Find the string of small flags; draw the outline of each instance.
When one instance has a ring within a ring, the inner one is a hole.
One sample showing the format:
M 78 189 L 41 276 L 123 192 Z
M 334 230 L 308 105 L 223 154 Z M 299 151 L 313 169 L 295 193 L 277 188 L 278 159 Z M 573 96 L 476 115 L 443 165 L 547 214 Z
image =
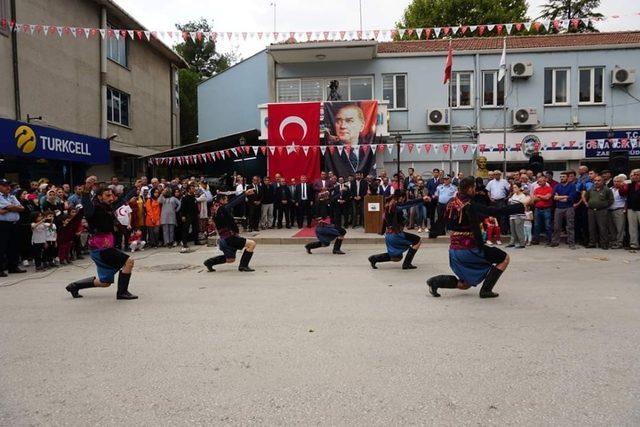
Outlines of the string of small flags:
M 250 31 L 246 32 L 200 31 L 190 32 L 174 30 L 166 31 L 139 29 L 126 29 L 82 27 L 21 23 L 4 18 L 0 20 L 0 28 L 18 33 L 56 37 L 89 38 L 94 37 L 137 40 L 148 41 L 167 38 L 179 42 L 188 40 L 197 41 L 207 40 L 218 41 L 236 41 L 259 40 L 281 42 L 374 40 L 379 41 L 419 39 L 437 39 L 442 37 L 465 36 L 480 36 L 492 34 L 501 35 L 515 35 L 526 32 L 558 32 L 590 26 L 597 22 L 620 18 L 627 15 L 613 15 L 602 18 L 580 18 L 557 20 L 541 20 L 517 23 L 465 25 L 455 26 L 418 28 L 378 29 L 359 31 L 336 31 L 260 32 Z M 635 12 L 633 16 L 640 16 L 640 12 Z
M 328 146 L 320 145 L 311 146 L 297 145 L 287 146 L 242 146 L 209 152 L 187 155 L 167 157 L 155 157 L 147 160 L 150 165 L 162 166 L 206 164 L 251 154 L 267 156 L 301 154 L 306 156 L 320 152 L 323 156 L 327 153 L 350 154 L 353 149 L 349 146 L 332 145 Z M 410 143 L 402 143 L 400 147 L 400 152 L 416 153 L 420 155 L 424 153 L 425 158 L 431 155 L 454 154 L 469 154 L 499 152 L 504 152 L 504 144 L 490 145 L 486 144 Z M 586 149 L 601 149 L 613 145 L 622 148 L 640 148 L 640 139 L 602 139 L 586 141 Z M 585 149 L 585 142 L 575 141 L 559 142 L 537 142 L 534 147 L 535 151 L 580 150 Z M 358 147 L 358 155 L 367 154 L 371 149 L 382 154 L 386 150 L 391 154 L 396 147 L 396 143 L 364 145 Z M 507 146 L 507 152 L 519 152 L 524 150 L 523 144 L 517 143 Z

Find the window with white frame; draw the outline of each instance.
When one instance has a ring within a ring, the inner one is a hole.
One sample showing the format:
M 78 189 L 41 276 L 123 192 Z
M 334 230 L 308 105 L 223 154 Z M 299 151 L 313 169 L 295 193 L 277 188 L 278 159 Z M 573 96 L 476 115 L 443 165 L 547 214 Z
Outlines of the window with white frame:
M 544 101 L 545 105 L 570 105 L 570 70 L 565 68 L 561 69 L 545 69 Z
M 498 71 L 483 71 L 483 107 L 496 107 L 504 105 L 504 98 L 505 78 L 499 81 L 498 80 Z
M 107 89 L 107 121 L 129 127 L 130 125 L 129 115 L 130 95 L 113 88 L 109 87 Z
M 362 100 L 373 99 L 373 77 L 369 76 L 345 77 L 290 79 L 278 79 L 276 84 L 277 96 L 277 102 L 284 102 L 317 101 L 322 101 L 326 100 L 330 92 L 329 86 L 331 81 L 336 80 L 339 82 L 338 92 L 341 96 L 343 100 Z
M 127 38 L 120 35 L 120 37 L 111 37 L 107 39 L 107 57 L 117 63 L 127 68 L 128 61 L 127 63 Z M 110 24 L 107 26 L 115 31 L 121 31 L 115 28 Z
M 450 102 L 450 106 L 456 108 L 463 107 L 471 107 L 473 104 L 473 72 L 453 72 L 451 82 L 452 87 L 450 95 L 454 95 Z
M 407 77 L 406 74 L 389 74 L 387 75 L 383 75 L 383 100 L 388 101 L 390 110 L 397 109 L 407 109 L 407 86 L 406 81 Z
M 580 68 L 579 73 L 579 103 L 584 104 L 592 104 L 603 103 L 604 71 L 604 67 L 591 67 L 589 68 Z
M 9 0 L 0 0 L 0 34 L 3 35 L 8 36 L 9 32 L 10 12 L 9 4 Z
M 282 79 L 277 81 L 277 96 L 278 102 L 299 102 L 301 98 L 300 87 L 300 79 Z

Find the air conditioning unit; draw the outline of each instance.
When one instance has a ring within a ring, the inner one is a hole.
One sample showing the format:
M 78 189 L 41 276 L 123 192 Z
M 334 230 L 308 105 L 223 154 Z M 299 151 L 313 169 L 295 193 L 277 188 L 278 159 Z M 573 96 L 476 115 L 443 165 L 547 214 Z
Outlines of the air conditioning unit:
M 624 86 L 629 85 L 634 83 L 636 79 L 636 69 L 616 67 L 612 70 L 612 86 Z
M 524 78 L 530 78 L 533 74 L 533 64 L 530 62 L 519 62 L 511 64 L 511 79 Z
M 450 112 L 448 107 L 444 107 L 442 108 L 435 108 L 428 110 L 427 115 L 427 121 L 429 126 L 435 127 L 440 126 L 450 126 Z
M 513 126 L 530 126 L 537 125 L 538 121 L 537 110 L 534 108 L 518 108 L 513 111 Z

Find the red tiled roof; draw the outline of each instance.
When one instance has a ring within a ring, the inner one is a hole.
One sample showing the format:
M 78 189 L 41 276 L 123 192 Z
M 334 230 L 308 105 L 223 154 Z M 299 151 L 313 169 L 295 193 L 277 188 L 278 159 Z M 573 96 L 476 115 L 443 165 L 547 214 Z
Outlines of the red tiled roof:
M 521 36 L 507 37 L 507 49 L 545 48 L 570 47 L 601 45 L 617 45 L 636 44 L 640 46 L 640 31 L 623 32 L 584 33 L 553 35 Z M 434 52 L 444 52 L 448 50 L 449 40 L 425 40 L 382 42 L 378 44 L 377 50 L 379 54 Z M 503 37 L 475 37 L 473 38 L 461 38 L 452 40 L 452 46 L 455 51 L 501 50 L 503 46 Z

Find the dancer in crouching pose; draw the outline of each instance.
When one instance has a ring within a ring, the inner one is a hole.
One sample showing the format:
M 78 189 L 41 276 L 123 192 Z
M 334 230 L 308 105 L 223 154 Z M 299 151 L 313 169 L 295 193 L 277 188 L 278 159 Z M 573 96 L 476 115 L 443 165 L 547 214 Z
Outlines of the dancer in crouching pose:
M 509 263 L 509 257 L 507 253 L 495 247 L 486 245 L 483 240 L 480 225 L 484 218 L 491 216 L 498 216 L 524 213 L 524 205 L 516 204 L 501 208 L 490 207 L 474 201 L 476 188 L 474 177 L 466 177 L 460 182 L 458 194 L 447 204 L 445 216 L 451 230 L 449 256 L 450 266 L 455 275 L 442 275 L 431 277 L 427 282 L 430 294 L 434 297 L 439 297 L 438 288 L 445 288 L 465 290 L 483 283 L 479 294 L 480 298 L 494 298 L 500 296 L 492 290 Z
M 69 284 L 66 288 L 74 298 L 80 298 L 79 290 L 96 287 L 108 287 L 114 282 L 115 274 L 118 273 L 117 300 L 127 300 L 138 299 L 136 295 L 129 293 L 128 289 L 134 262 L 127 254 L 114 247 L 114 233 L 117 220 L 114 214 L 114 206 L 115 196 L 110 188 L 100 188 L 95 191 L 95 198 L 91 198 L 91 191 L 96 181 L 95 177 L 89 177 L 86 181 L 81 203 L 84 208 L 77 215 L 84 214 L 88 224 L 91 237 L 89 238 L 90 255 L 97 268 L 97 278 L 92 276 Z M 126 195 L 124 200 L 129 200 L 130 196 Z M 135 192 L 135 187 L 131 190 Z
M 414 206 L 427 202 L 431 200 L 428 196 L 407 201 L 406 192 L 401 190 L 394 193 L 385 203 L 384 221 L 383 225 L 385 233 L 385 240 L 387 252 L 382 254 L 372 255 L 368 259 L 373 269 L 377 269 L 376 263 L 393 261 L 397 262 L 401 261 L 405 251 L 407 252 L 401 269 L 413 269 L 418 268 L 412 264 L 413 259 L 422 241 L 419 236 L 404 231 L 405 223 L 405 218 L 404 211 Z
M 321 217 L 317 219 L 317 223 L 315 231 L 318 241 L 308 243 L 304 246 L 308 254 L 312 254 L 311 250 L 322 247 L 326 247 L 330 245 L 331 241 L 335 240 L 333 248 L 333 254 L 340 254 L 338 255 L 346 254 L 340 249 L 347 231 L 343 228 L 331 223 L 330 217 L 322 218 Z
M 248 266 L 257 242 L 239 236 L 239 230 L 232 213 L 235 206 L 242 202 L 246 196 L 250 196 L 254 193 L 254 189 L 250 189 L 245 192 L 240 193 L 229 203 L 227 193 L 218 193 L 212 209 L 212 214 L 218 235 L 218 245 L 223 254 L 218 256 L 207 259 L 204 263 L 209 272 L 215 271 L 213 265 L 235 262 L 237 251 L 244 249 L 240 262 L 238 270 L 242 272 L 250 272 L 255 271 Z

